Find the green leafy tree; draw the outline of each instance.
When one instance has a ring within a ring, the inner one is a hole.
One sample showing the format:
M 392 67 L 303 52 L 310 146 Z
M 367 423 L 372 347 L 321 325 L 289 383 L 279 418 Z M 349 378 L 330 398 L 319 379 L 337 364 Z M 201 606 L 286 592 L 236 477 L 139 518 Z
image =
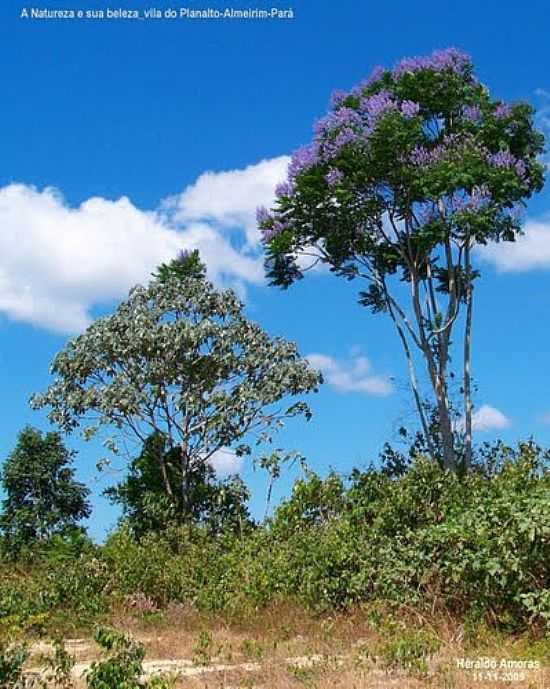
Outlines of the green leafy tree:
M 253 524 L 246 505 L 250 494 L 239 476 L 231 476 L 219 481 L 212 467 L 208 463 L 198 462 L 189 467 L 187 476 L 182 475 L 179 447 L 166 451 L 164 436 L 155 434 L 147 439 L 140 455 L 131 462 L 127 476 L 119 485 L 106 489 L 105 493 L 112 502 L 122 506 L 124 520 L 137 537 L 149 532 L 165 530 L 167 524 L 200 524 L 206 526 L 213 535 L 228 530 L 240 532 Z M 180 485 L 187 480 L 186 496 L 177 493 L 173 502 L 166 495 L 158 460 L 159 452 L 164 452 L 165 467 L 171 484 Z
M 275 210 L 257 210 L 266 248 L 266 268 L 273 284 L 288 288 L 312 265 L 321 261 L 340 277 L 365 280 L 359 302 L 374 312 L 389 315 L 403 346 L 424 438 L 431 440 L 417 371 L 419 359 L 424 364 L 437 414 L 444 468 L 454 468 L 458 465 L 449 400 L 450 363 L 462 360 L 462 385 L 464 421 L 464 463 L 470 464 L 472 449 L 471 342 L 474 283 L 479 274 L 472 261 L 473 248 L 490 242 L 513 241 L 521 231 L 521 210 L 526 200 L 543 186 L 543 167 L 538 158 L 543 149 L 543 135 L 534 128 L 532 107 L 523 103 L 511 105 L 492 99 L 488 90 L 475 76 L 470 57 L 451 48 L 425 57 L 401 60 L 393 69 L 376 68 L 369 79 L 347 92 L 334 93 L 330 113 L 316 124 L 313 142 L 295 153 L 289 166 L 288 180 L 278 187 Z M 452 335 L 462 328 L 462 344 Z
M 81 335 L 70 341 L 55 358 L 51 368 L 55 379 L 44 394 L 36 395 L 31 402 L 35 408 L 50 407 L 49 418 L 67 433 L 84 423 L 84 438 L 89 439 L 103 426 L 116 431 L 105 442 L 116 453 L 120 448 L 120 440 L 129 435 L 143 444 L 152 433 L 163 439 L 156 446 L 156 456 L 166 497 L 175 511 L 189 513 L 192 509 L 192 477 L 200 464 L 206 465 L 216 452 L 231 447 L 240 456 L 251 454 L 253 445 L 270 442 L 273 434 L 287 419 L 300 415 L 310 418 L 309 408 L 302 399 L 285 405 L 285 398 L 317 390 L 322 377 L 299 355 L 295 344 L 278 337 L 271 337 L 243 315 L 243 305 L 231 290 L 219 291 L 207 280 L 195 254 L 186 254 L 159 269 L 159 274 L 146 286 L 136 286 L 112 315 L 97 320 Z M 178 453 L 180 466 L 176 475 L 166 464 Z
M 90 490 L 75 479 L 72 464 L 74 453 L 65 447 L 59 433 L 51 432 L 44 434 L 33 427 L 25 427 L 19 435 L 16 446 L 5 462 L 0 473 L 0 479 L 6 495 L 0 516 L 0 527 L 9 550 L 17 550 L 21 547 L 47 541 L 57 535 L 68 534 L 75 531 L 80 520 L 90 515 L 91 509 L 88 499 Z

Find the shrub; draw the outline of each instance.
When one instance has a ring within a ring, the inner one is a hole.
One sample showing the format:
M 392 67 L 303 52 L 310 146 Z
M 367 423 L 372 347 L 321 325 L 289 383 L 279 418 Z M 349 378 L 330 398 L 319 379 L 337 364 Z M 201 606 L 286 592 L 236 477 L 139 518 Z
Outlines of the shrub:
M 28 657 L 28 652 L 26 646 L 22 644 L 4 644 L 0 642 L 0 686 L 3 689 L 23 689 L 24 685 L 24 680 L 22 672 L 23 665 Z
M 427 671 L 427 659 L 437 651 L 441 645 L 438 639 L 421 631 L 410 631 L 408 632 L 403 632 L 394 638 L 384 641 L 377 649 L 377 653 L 386 667 L 398 667 L 424 675 Z
M 93 662 L 85 674 L 88 689 L 169 689 L 174 685 L 169 679 L 162 677 L 155 677 L 146 682 L 141 679 L 144 673 L 143 666 L 143 660 L 145 655 L 144 646 L 132 638 L 113 629 L 99 628 L 96 632 L 94 638 L 104 652 L 104 659 L 98 662 Z
M 462 477 L 442 470 L 433 462 L 418 458 L 403 475 L 390 475 L 381 470 L 354 471 L 347 480 L 332 474 L 324 479 L 311 473 L 299 482 L 292 494 L 276 511 L 272 519 L 261 527 L 240 533 L 228 532 L 215 535 L 205 526 L 179 526 L 137 537 L 124 525 L 113 533 L 103 546 L 62 558 L 54 569 L 44 556 L 15 571 L 12 563 L 0 568 L 0 631 L 52 626 L 59 615 L 70 615 L 87 625 L 115 607 L 134 601 L 136 609 L 161 610 L 173 601 L 207 611 L 220 611 L 229 616 L 241 616 L 278 601 L 300 602 L 316 610 L 342 608 L 365 602 L 387 601 L 392 606 L 406 605 L 432 611 L 436 606 L 468 620 L 482 619 L 507 629 L 544 628 L 550 618 L 550 590 L 547 583 L 550 558 L 550 480 L 546 454 L 529 442 L 514 451 L 499 446 L 491 464 Z
M 68 653 L 61 638 L 55 638 L 53 641 L 53 647 L 54 651 L 53 656 L 47 656 L 43 659 L 44 667 L 43 679 L 45 687 L 52 687 L 52 689 L 75 689 L 72 675 L 72 671 L 76 662 L 76 658 L 72 655 Z

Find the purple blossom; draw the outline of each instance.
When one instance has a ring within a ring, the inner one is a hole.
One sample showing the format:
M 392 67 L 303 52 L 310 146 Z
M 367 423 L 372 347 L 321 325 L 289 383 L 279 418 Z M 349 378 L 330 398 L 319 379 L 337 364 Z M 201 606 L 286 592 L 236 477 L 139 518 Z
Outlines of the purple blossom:
M 429 58 L 413 57 L 411 58 L 404 58 L 397 64 L 393 70 L 393 74 L 395 77 L 399 77 L 406 73 L 413 73 L 422 69 L 428 68 L 429 64 Z
M 434 202 L 430 201 L 428 202 L 423 202 L 419 203 L 415 209 L 415 212 L 421 224 L 424 225 L 434 221 L 438 219 L 440 215 L 439 211 L 436 206 Z
M 419 167 L 423 167 L 428 165 L 433 162 L 432 155 L 431 151 L 422 146 L 416 146 L 411 152 L 408 157 L 408 161 L 413 165 Z
M 482 117 L 482 113 L 480 107 L 477 105 L 465 105 L 462 110 L 463 117 L 467 120 L 474 123 L 479 121 Z
M 342 107 L 332 112 L 317 122 L 314 129 L 317 149 L 317 157 L 325 161 L 329 161 L 338 155 L 344 147 L 365 141 L 373 131 L 379 119 L 387 112 L 397 109 L 397 105 L 389 92 L 384 90 L 369 97 L 363 98 L 360 103 L 360 111 L 350 107 Z
M 275 234 L 272 227 L 267 227 L 265 228 L 261 228 L 262 236 L 262 240 L 264 243 L 268 243 L 275 235 Z
M 406 100 L 401 103 L 400 108 L 401 112 L 405 118 L 409 119 L 414 117 L 419 114 L 420 106 L 417 102 Z
M 406 161 L 415 166 L 422 167 L 436 163 L 448 157 L 451 153 L 459 155 L 471 150 L 474 145 L 477 152 L 485 150 L 480 145 L 475 143 L 474 139 L 469 135 L 450 134 L 444 137 L 441 142 L 432 148 L 420 145 L 417 146 L 410 152 Z
M 318 154 L 317 147 L 313 145 L 306 145 L 308 146 L 303 146 L 296 151 L 294 153 L 289 164 L 288 171 L 289 180 L 293 181 L 301 173 L 317 164 L 318 160 Z
M 467 200 L 466 206 L 468 210 L 477 211 L 483 210 L 492 203 L 493 199 L 487 187 L 483 186 L 474 189 Z
M 332 169 L 325 177 L 325 179 L 330 187 L 336 186 L 344 178 L 344 174 L 340 170 L 336 169 Z
M 262 234 L 262 238 L 264 242 L 269 242 L 275 237 L 282 233 L 285 230 L 289 228 L 286 222 L 278 219 L 274 219 L 272 223 L 268 227 L 261 228 Z
M 373 68 L 369 76 L 369 77 L 363 80 L 352 89 L 351 94 L 359 98 L 365 90 L 378 81 L 382 78 L 387 71 L 383 66 L 378 65 Z
M 178 252 L 176 256 L 175 261 L 179 263 L 185 263 L 192 256 L 192 252 L 188 249 L 183 249 Z
M 493 199 L 489 190 L 485 185 L 480 187 L 474 187 L 471 192 L 461 189 L 454 192 L 445 200 L 445 207 L 449 213 L 465 211 L 476 212 L 481 211 L 492 203 Z
M 471 67 L 471 59 L 469 55 L 455 48 L 450 48 L 443 50 L 436 50 L 431 55 L 418 57 L 406 58 L 400 61 L 393 70 L 394 77 L 400 77 L 407 73 L 414 73 L 418 71 L 429 69 L 439 73 L 446 71 L 451 71 L 459 75 L 464 75 Z
M 349 128 L 344 128 L 335 137 L 324 142 L 322 148 L 322 156 L 324 161 L 329 161 L 337 156 L 343 148 L 351 144 L 355 144 L 361 140 L 361 136 L 355 131 Z
M 337 129 L 345 127 L 354 127 L 362 125 L 362 119 L 360 115 L 355 109 L 348 107 L 343 107 L 330 113 L 316 122 L 314 126 L 314 131 L 317 138 L 321 138 L 325 136 L 329 133 Z
M 344 147 L 352 143 L 358 142 L 364 132 L 365 125 L 361 116 L 355 109 L 348 107 L 343 107 L 330 113 L 316 123 L 314 127 L 317 151 L 317 159 L 328 161 L 337 156 Z
M 268 210 L 263 206 L 261 206 L 256 209 L 256 218 L 257 224 L 261 226 L 264 223 L 271 219 L 271 216 Z
M 527 174 L 527 168 L 525 163 L 523 160 L 519 159 L 520 160 L 517 160 L 514 166 L 516 172 L 520 178 L 525 178 Z
M 443 208 L 439 208 L 435 201 L 427 201 L 415 204 L 415 214 L 421 224 L 424 225 L 442 218 L 442 212 L 449 220 L 455 213 L 470 212 L 478 212 L 486 208 L 492 203 L 492 197 L 486 186 L 476 187 L 470 192 L 463 189 L 458 189 L 441 199 Z
M 283 181 L 277 185 L 275 189 L 275 193 L 276 197 L 280 199 L 280 198 L 287 197 L 292 195 L 294 191 L 294 185 L 289 181 Z
M 285 221 L 278 219 L 276 219 L 273 224 L 273 226 L 272 230 L 275 234 L 279 234 L 283 231 L 287 229 L 288 229 L 288 225 Z
M 386 72 L 386 68 L 380 65 L 376 65 L 372 70 L 369 76 L 365 81 L 365 85 L 369 86 L 382 78 Z
M 515 157 L 508 151 L 501 150 L 494 154 L 488 154 L 487 160 L 492 167 L 499 168 L 504 168 L 509 169 L 515 166 L 517 161 Z
M 454 213 L 467 212 L 478 212 L 486 208 L 491 204 L 493 199 L 487 187 L 483 186 L 479 187 L 475 187 L 471 192 L 461 189 L 455 191 L 444 199 L 444 204 L 446 212 L 450 215 Z
M 416 146 L 411 152 L 408 157 L 408 162 L 417 167 L 424 167 L 435 163 L 442 159 L 448 151 L 448 148 L 443 143 L 431 149 L 428 149 L 423 146 Z
M 337 89 L 332 92 L 330 100 L 330 105 L 334 110 L 340 107 L 348 96 L 348 95 L 344 90 Z
M 378 93 L 362 99 L 360 103 L 361 109 L 371 121 L 376 121 L 388 111 L 397 109 L 397 105 L 388 90 L 383 90 Z
M 495 119 L 503 119 L 508 117 L 512 113 L 512 109 L 509 105 L 504 103 L 500 103 L 496 108 L 494 112 Z
M 472 66 L 471 57 L 466 53 L 455 48 L 452 47 L 447 49 L 434 51 L 431 56 L 431 68 L 437 71 L 451 70 L 458 74 L 462 74 Z

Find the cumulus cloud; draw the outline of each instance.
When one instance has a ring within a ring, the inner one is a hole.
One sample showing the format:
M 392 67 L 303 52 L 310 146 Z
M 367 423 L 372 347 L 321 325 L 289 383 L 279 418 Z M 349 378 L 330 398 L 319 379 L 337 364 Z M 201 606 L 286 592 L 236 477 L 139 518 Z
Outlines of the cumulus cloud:
M 133 284 L 147 280 L 159 263 L 171 259 L 182 249 L 199 249 L 212 279 L 220 285 L 230 284 L 242 289 L 249 283 L 263 282 L 263 268 L 254 221 L 254 210 L 259 204 L 271 205 L 275 186 L 284 176 L 288 159 L 281 157 L 239 170 L 205 174 L 178 196 L 164 201 L 154 210 L 139 209 L 127 196 L 114 201 L 94 196 L 76 207 L 69 206 L 60 192 L 52 188 L 38 189 L 22 184 L 11 184 L 0 189 L 0 312 L 11 318 L 63 333 L 79 332 L 89 324 L 92 307 L 122 297 Z M 230 226 L 240 228 L 244 240 L 235 243 L 227 230 Z
M 478 253 L 482 259 L 491 263 L 501 272 L 523 272 L 538 269 L 550 269 L 550 217 L 539 220 L 528 220 L 524 227 L 524 234 L 514 242 L 506 242 L 494 243 L 478 249 Z
M 167 200 L 165 205 L 173 210 L 175 219 L 184 223 L 199 220 L 210 220 L 222 227 L 235 227 L 244 228 L 247 242 L 251 245 L 259 244 L 260 236 L 256 222 L 256 207 L 261 206 L 272 206 L 275 186 L 284 179 L 290 158 L 286 156 L 263 161 L 240 170 L 234 170 L 216 173 L 208 172 L 201 175 L 194 184 L 188 187 L 182 194 Z
M 226 448 L 222 448 L 214 453 L 210 458 L 208 462 L 215 471 L 218 477 L 221 478 L 234 474 L 238 474 L 242 471 L 243 463 L 243 458 L 236 455 L 234 451 Z
M 472 414 L 472 429 L 481 432 L 508 428 L 511 424 L 510 419 L 503 414 L 500 410 L 490 405 L 485 404 Z M 461 419 L 458 425 L 458 429 L 464 431 L 464 419 Z
M 387 376 L 377 375 L 372 372 L 372 368 L 368 359 L 359 353 L 354 352 L 348 361 L 341 361 L 324 354 L 316 353 L 310 354 L 306 357 L 312 366 L 322 372 L 327 383 L 339 392 L 357 392 L 375 396 L 388 396 L 394 391 L 391 381 Z

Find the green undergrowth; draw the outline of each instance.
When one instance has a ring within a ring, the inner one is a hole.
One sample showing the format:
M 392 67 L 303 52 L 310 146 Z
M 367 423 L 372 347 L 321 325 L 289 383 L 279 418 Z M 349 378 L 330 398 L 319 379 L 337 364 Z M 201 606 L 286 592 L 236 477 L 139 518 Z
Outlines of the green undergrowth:
M 489 471 L 474 471 L 465 477 L 443 472 L 435 463 L 420 459 L 399 477 L 380 470 L 355 471 L 345 480 L 334 473 L 323 479 L 311 472 L 295 484 L 293 492 L 264 526 L 213 536 L 202 528 L 168 527 L 161 533 L 148 533 L 137 539 L 123 524 L 100 546 L 84 544 L 79 548 L 44 547 L 13 561 L 0 562 L 0 637 L 9 638 L 26 633 L 38 635 L 58 631 L 71 633 L 109 618 L 113 611 L 125 608 L 146 621 L 160 619 L 168 605 L 180 603 L 197 610 L 238 618 L 279 602 L 294 602 L 317 613 L 351 608 L 378 600 L 394 606 L 406 605 L 420 611 L 443 611 L 470 629 L 485 625 L 509 635 L 527 631 L 543 637 L 550 620 L 550 479 L 540 451 L 529 443 Z M 402 653 L 398 648 L 388 651 L 389 655 Z

